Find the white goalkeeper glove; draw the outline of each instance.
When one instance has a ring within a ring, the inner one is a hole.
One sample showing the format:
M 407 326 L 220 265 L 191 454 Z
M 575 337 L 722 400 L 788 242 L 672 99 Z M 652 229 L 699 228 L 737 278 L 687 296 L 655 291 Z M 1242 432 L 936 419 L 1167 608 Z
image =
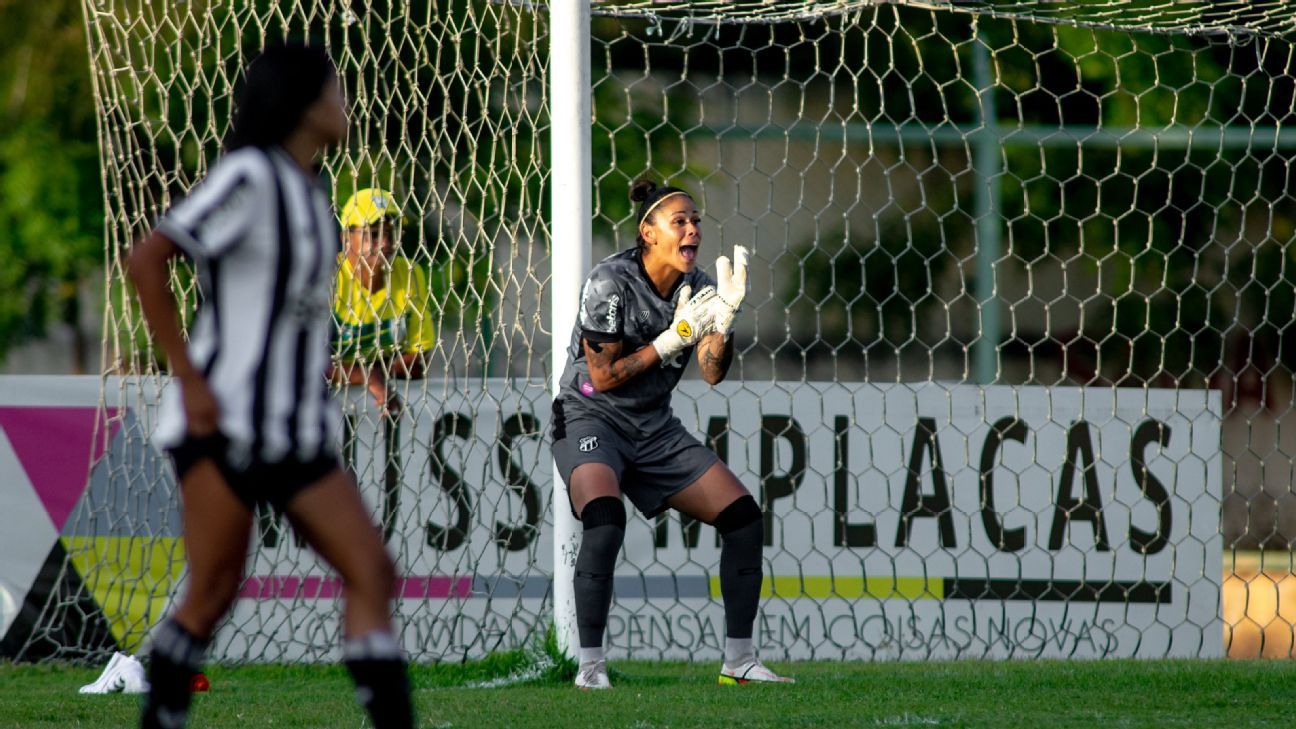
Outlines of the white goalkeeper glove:
M 728 335 L 732 333 L 734 320 L 747 292 L 747 270 L 748 250 L 742 246 L 734 246 L 732 269 L 730 259 L 722 255 L 716 260 L 717 280 L 717 295 L 711 304 L 714 311 L 714 331 Z
M 713 306 L 716 296 L 716 289 L 709 286 L 705 287 L 692 296 L 691 286 L 686 284 L 680 288 L 673 323 L 651 342 L 664 364 L 672 361 L 683 349 L 696 343 L 702 336 L 716 331 L 713 319 L 715 310 Z

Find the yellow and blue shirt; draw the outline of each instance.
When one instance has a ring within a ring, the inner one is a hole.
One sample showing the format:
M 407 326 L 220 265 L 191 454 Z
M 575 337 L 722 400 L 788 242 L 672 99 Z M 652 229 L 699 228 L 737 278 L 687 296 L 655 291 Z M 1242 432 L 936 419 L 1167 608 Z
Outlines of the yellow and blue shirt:
M 433 350 L 436 342 L 435 320 L 436 312 L 431 301 L 427 274 L 421 267 L 401 257 L 393 261 L 384 287 L 371 293 L 360 282 L 349 261 L 342 257 L 338 271 L 334 302 L 334 316 L 338 334 L 335 346 L 336 355 L 343 360 L 371 360 L 380 355 L 403 354 Z

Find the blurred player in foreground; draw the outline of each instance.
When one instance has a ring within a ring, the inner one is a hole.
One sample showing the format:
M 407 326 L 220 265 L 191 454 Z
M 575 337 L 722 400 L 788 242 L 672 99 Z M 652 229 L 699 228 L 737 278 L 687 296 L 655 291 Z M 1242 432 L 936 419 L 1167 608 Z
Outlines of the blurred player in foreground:
M 200 669 L 216 625 L 238 596 L 255 506 L 267 503 L 287 516 L 295 530 L 341 575 L 345 602 L 343 658 L 357 686 L 357 696 L 378 729 L 406 729 L 412 722 L 406 666 L 388 616 L 395 568 L 351 478 L 341 467 L 334 447 L 340 416 L 329 396 L 326 377 L 332 328 L 330 288 L 338 253 L 338 232 L 316 165 L 320 152 L 344 139 L 349 120 L 333 64 L 322 50 L 298 45 L 270 47 L 249 66 L 224 155 L 189 197 L 175 205 L 130 255 L 129 270 L 152 334 L 167 356 L 174 379 L 163 395 L 154 441 L 169 449 L 181 487 L 189 588 L 178 608 L 151 635 L 150 689 L 141 720 L 144 728 L 177 729 L 186 723 L 192 677 Z M 168 260 L 181 253 L 196 264 L 205 298 L 185 347 L 169 286 Z
M 720 459 L 693 437 L 671 411 L 671 396 L 694 349 L 704 380 L 713 385 L 724 380 L 733 357 L 732 325 L 746 291 L 746 249 L 735 247 L 733 264 L 724 256 L 717 260 L 718 283 L 696 266 L 698 247 L 701 242 L 700 215 L 691 196 L 681 189 L 639 180 L 631 189 L 630 199 L 638 204 L 637 247 L 608 257 L 594 267 L 584 285 L 578 321 L 571 338 L 568 366 L 552 409 L 553 456 L 569 489 L 572 510 L 584 528 L 574 578 L 580 666 L 575 685 L 585 689 L 609 688 L 603 645 L 612 592 L 614 567 L 623 542 L 626 519 L 623 492 L 649 520 L 670 507 L 716 528 L 722 539 L 720 574 L 727 635 L 719 683 L 788 682 L 758 661 L 752 639 L 762 580 L 763 514 L 755 499 Z

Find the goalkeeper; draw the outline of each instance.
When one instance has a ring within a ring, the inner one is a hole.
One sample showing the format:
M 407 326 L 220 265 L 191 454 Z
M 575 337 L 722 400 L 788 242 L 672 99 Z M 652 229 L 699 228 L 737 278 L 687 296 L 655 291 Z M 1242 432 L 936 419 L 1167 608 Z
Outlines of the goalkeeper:
M 339 220 L 343 229 L 343 253 L 340 258 L 334 298 L 334 317 L 338 335 L 335 345 L 336 362 L 330 378 L 339 384 L 366 385 L 378 404 L 394 411 L 400 404 L 388 386 L 389 377 L 421 378 L 436 341 L 434 316 L 426 271 L 421 266 L 393 253 L 401 212 L 390 193 L 377 187 L 358 190 L 343 205 Z
M 758 661 L 752 639 L 762 580 L 763 515 L 756 501 L 723 462 L 689 433 L 671 411 L 671 393 L 695 351 L 703 378 L 712 385 L 723 381 L 733 357 L 732 324 L 746 291 L 746 249 L 735 247 L 733 265 L 725 256 L 717 259 L 718 284 L 696 265 L 701 238 L 700 215 L 690 194 L 680 189 L 642 180 L 632 186 L 630 197 L 638 206 L 637 247 L 612 255 L 595 266 L 584 284 L 579 317 L 569 348 L 569 364 L 553 407 L 552 431 L 554 460 L 569 489 L 572 509 L 584 529 L 574 579 L 580 667 L 575 684 L 582 689 L 610 688 L 602 646 L 612 594 L 614 565 L 623 542 L 626 516 L 622 493 L 649 519 L 670 507 L 717 528 L 722 538 L 720 570 L 727 633 L 720 683 L 788 682 Z

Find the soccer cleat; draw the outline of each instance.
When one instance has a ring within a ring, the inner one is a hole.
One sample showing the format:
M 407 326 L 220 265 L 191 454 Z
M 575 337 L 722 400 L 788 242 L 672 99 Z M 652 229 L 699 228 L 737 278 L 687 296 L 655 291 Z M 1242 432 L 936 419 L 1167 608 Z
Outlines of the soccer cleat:
M 611 688 L 605 661 L 596 662 L 582 665 L 575 678 L 575 686 L 583 690 L 602 690 Z
M 147 674 L 144 666 L 136 657 L 127 655 L 118 666 L 121 676 L 121 692 L 128 694 L 143 694 L 149 691 L 150 686 L 147 680 Z
M 129 693 L 134 694 L 148 692 L 148 684 L 144 667 L 137 659 L 132 656 L 116 652 L 96 681 L 80 688 L 79 693 L 84 694 Z
M 788 677 L 783 677 L 776 674 L 762 663 L 758 658 L 732 668 L 727 665 L 722 665 L 719 681 L 719 685 L 737 685 L 751 683 L 795 683 L 795 679 Z
M 98 678 L 90 684 L 80 687 L 79 694 L 96 694 L 109 693 L 117 690 L 117 685 L 120 680 L 117 671 L 118 664 L 127 656 L 119 652 L 114 652 L 108 664 Z

